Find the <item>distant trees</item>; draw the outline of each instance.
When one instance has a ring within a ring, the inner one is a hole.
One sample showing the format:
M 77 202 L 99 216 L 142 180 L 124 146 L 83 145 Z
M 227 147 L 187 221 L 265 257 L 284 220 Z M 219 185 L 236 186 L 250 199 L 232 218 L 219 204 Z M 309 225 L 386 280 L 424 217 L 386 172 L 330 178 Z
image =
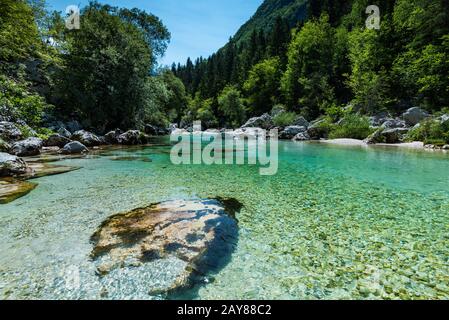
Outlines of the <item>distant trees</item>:
M 309 117 L 315 117 L 335 102 L 334 88 L 329 84 L 333 75 L 334 29 L 330 26 L 327 16 L 322 16 L 319 20 L 315 20 L 307 22 L 302 29 L 298 30 L 294 35 L 288 50 L 288 62 L 286 71 L 282 79 L 282 91 L 286 101 L 292 111 L 297 111 Z
M 365 23 L 367 18 L 366 7 L 372 3 L 367 0 L 340 1 L 336 0 L 314 0 L 307 3 L 307 19 L 298 22 L 292 30 L 292 17 L 289 12 L 281 11 L 290 6 L 268 2 L 261 6 L 263 10 L 278 8 L 279 15 L 275 20 L 267 20 L 272 30 L 260 23 L 260 16 L 269 14 L 261 11 L 258 15 L 258 23 L 245 25 L 245 36 L 231 40 L 226 46 L 207 59 L 199 59 L 193 63 L 189 60 L 185 66 L 174 66 L 174 70 L 186 86 L 188 94 L 212 100 L 212 106 L 224 88 L 230 85 L 240 91 L 245 102 L 247 116 L 258 115 L 271 110 L 274 104 L 281 103 L 291 112 L 299 113 L 309 118 L 327 115 L 334 119 L 345 112 L 342 106 L 352 105 L 351 111 L 370 114 L 382 111 L 398 113 L 408 107 L 418 105 L 433 112 L 449 106 L 449 49 L 449 0 L 380 0 L 375 3 L 380 7 L 381 19 L 381 30 L 367 30 Z M 229 123 L 229 118 L 214 106 L 213 110 L 222 124 Z M 247 30 L 252 25 L 252 32 Z
M 275 57 L 264 60 L 253 66 L 249 73 L 246 81 L 244 82 L 243 87 L 247 97 L 248 109 L 249 114 L 253 116 L 262 113 L 269 112 L 280 97 L 280 81 L 282 73 L 281 68 L 281 63 L 279 57 Z
M 239 90 L 234 86 L 226 86 L 218 97 L 218 106 L 219 110 L 223 113 L 226 118 L 227 123 L 224 123 L 228 126 L 232 128 L 241 126 L 245 122 L 246 118 L 244 103 L 244 101 Z

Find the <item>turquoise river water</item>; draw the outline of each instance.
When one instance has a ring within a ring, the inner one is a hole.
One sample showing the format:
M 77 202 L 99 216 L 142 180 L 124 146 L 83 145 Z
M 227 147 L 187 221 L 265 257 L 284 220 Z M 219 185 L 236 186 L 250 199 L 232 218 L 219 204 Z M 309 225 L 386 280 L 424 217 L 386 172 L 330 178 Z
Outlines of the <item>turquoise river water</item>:
M 89 255 L 92 249 L 91 236 L 105 219 L 111 215 L 165 200 L 225 197 L 237 199 L 243 206 L 237 216 L 239 223 L 238 241 L 226 264 L 209 275 L 209 280 L 182 294 L 184 298 L 205 299 L 449 299 L 449 153 L 373 147 L 344 147 L 310 143 L 281 142 L 279 146 L 279 172 L 273 176 L 261 176 L 257 166 L 243 165 L 172 165 L 169 158 L 170 146 L 160 146 L 114 150 L 84 159 L 65 160 L 55 163 L 83 167 L 78 171 L 36 179 L 40 185 L 29 194 L 11 203 L 0 206 L 0 299 L 24 298 L 29 299 L 160 299 L 165 297 L 148 295 L 144 282 L 155 281 L 169 270 L 151 270 L 151 265 L 142 266 L 141 272 L 123 271 L 113 283 L 98 278 Z M 118 162 L 116 156 L 135 156 L 149 158 L 152 162 L 124 158 Z

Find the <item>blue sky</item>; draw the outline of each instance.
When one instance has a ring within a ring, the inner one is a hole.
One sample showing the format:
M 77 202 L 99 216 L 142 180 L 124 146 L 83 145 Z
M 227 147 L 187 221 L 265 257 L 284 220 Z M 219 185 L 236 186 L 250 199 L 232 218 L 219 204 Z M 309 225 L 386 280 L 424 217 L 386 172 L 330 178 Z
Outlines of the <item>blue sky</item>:
M 230 36 L 234 35 L 238 28 L 252 16 L 263 0 L 100 0 L 99 2 L 121 7 L 136 7 L 152 13 L 158 16 L 168 28 L 172 36 L 171 42 L 165 56 L 160 63 L 169 65 L 173 62 L 179 62 L 184 63 L 188 57 L 194 59 L 200 56 L 206 57 L 213 53 L 227 42 Z M 47 0 L 48 7 L 53 10 L 64 11 L 68 5 L 77 5 L 81 7 L 87 4 L 89 0 Z

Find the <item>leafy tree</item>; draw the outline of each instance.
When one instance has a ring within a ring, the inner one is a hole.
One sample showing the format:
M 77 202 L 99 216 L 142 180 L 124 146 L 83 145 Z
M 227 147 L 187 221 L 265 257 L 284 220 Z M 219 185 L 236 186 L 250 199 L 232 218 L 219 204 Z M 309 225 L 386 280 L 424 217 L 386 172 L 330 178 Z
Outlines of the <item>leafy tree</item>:
M 218 96 L 218 107 L 221 112 L 225 115 L 226 119 L 226 124 L 234 128 L 239 127 L 244 123 L 245 119 L 245 109 L 243 99 L 239 90 L 234 86 L 228 86 L 223 89 L 222 93 Z
M 37 26 L 35 22 L 35 18 L 32 10 L 25 0 L 0 0 L 0 5 L 1 9 L 0 14 L 0 61 L 15 61 L 28 58 L 37 54 L 42 45 L 39 36 Z
M 154 62 L 154 49 L 148 45 L 153 42 L 165 40 L 166 32 L 153 40 L 149 39 L 151 32 L 147 31 L 148 25 L 144 24 L 133 15 L 109 6 L 91 2 L 82 12 L 81 19 L 82 29 L 69 31 L 64 35 L 67 42 L 67 54 L 64 54 L 64 70 L 59 86 L 60 98 L 64 107 L 63 112 L 67 114 L 77 114 L 84 118 L 87 125 L 101 131 L 118 127 L 129 128 L 138 125 L 136 115 L 145 109 L 148 98 L 144 91 L 148 88 L 147 79 Z M 143 12 L 139 12 L 138 18 L 151 25 L 152 16 L 145 17 Z M 157 28 L 160 25 L 155 21 Z
M 270 111 L 272 107 L 276 102 L 279 96 L 279 91 L 281 74 L 280 65 L 280 59 L 276 57 L 265 60 L 255 65 L 251 70 L 248 77 L 243 86 L 248 98 L 248 108 L 250 115 L 259 115 Z
M 319 20 L 315 20 L 307 22 L 302 29 L 295 32 L 288 51 L 288 62 L 287 69 L 282 79 L 281 85 L 282 91 L 288 105 L 291 110 L 298 111 L 309 117 L 315 117 L 319 115 L 320 111 L 333 104 L 335 99 L 333 89 L 330 85 L 330 80 L 333 75 L 333 43 L 334 29 L 330 26 L 327 16 L 322 16 Z

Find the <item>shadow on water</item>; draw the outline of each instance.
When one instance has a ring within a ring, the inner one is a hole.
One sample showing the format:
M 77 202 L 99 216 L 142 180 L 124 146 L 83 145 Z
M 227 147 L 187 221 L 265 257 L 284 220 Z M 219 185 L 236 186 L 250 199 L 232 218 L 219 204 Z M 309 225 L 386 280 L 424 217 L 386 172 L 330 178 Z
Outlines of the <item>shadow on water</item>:
M 208 244 L 207 252 L 196 261 L 191 267 L 193 269 L 186 286 L 181 287 L 171 291 L 166 294 L 165 298 L 169 300 L 195 300 L 199 295 L 199 290 L 204 286 L 214 281 L 214 275 L 218 274 L 231 260 L 238 243 L 238 237 L 239 233 L 238 226 L 238 222 L 235 218 L 236 213 L 240 211 L 243 206 L 237 199 L 218 198 L 211 200 L 211 204 L 218 200 L 224 207 L 227 217 L 215 219 L 208 221 L 205 228 L 210 228 L 215 229 L 215 236 L 213 241 Z M 191 240 L 196 241 L 193 237 Z

